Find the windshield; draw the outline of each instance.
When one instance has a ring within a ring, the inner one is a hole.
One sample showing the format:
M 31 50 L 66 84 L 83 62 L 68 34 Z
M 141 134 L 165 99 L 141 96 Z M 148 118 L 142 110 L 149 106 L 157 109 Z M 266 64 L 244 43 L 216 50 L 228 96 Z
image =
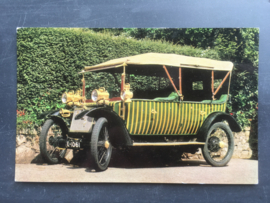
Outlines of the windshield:
M 133 98 L 142 99 L 152 99 L 158 97 L 167 96 L 167 93 L 174 91 L 172 87 L 168 78 L 167 77 L 151 76 L 147 76 L 131 74 L 126 74 L 126 78 L 125 82 L 130 84 L 131 88 L 131 91 L 133 91 Z M 86 99 L 91 99 L 91 92 L 95 89 L 99 89 L 97 88 L 104 87 L 109 93 L 109 99 L 113 98 L 120 97 L 121 89 L 121 73 L 113 73 L 101 72 L 97 73 L 93 72 L 91 73 L 85 74 L 85 81 Z
M 163 68 L 162 67 L 154 69 L 158 71 L 153 72 L 152 77 L 147 71 L 147 75 L 137 75 L 133 73 L 129 73 L 128 68 L 125 79 L 125 83 L 129 83 L 131 90 L 133 93 L 133 99 L 153 99 L 157 97 L 168 97 L 171 93 L 175 91 L 170 81 Z M 182 73 L 181 77 L 182 83 L 182 93 L 184 97 L 183 101 L 195 101 L 212 100 L 212 82 L 211 77 L 212 71 L 199 69 L 182 68 Z M 113 72 L 88 72 L 85 76 L 85 80 L 86 98 L 87 100 L 91 99 L 91 92 L 96 89 L 103 87 L 109 92 L 109 98 L 119 98 L 121 91 L 121 72 L 119 71 L 120 67 L 117 71 Z M 213 86 L 215 91 L 227 73 L 226 71 L 214 71 L 214 82 Z M 168 68 L 168 71 L 173 82 L 179 91 L 179 76 L 178 69 L 172 68 Z M 227 94 L 228 90 L 229 80 L 227 79 L 223 84 L 218 92 L 215 96 L 216 100 L 220 98 L 222 94 Z

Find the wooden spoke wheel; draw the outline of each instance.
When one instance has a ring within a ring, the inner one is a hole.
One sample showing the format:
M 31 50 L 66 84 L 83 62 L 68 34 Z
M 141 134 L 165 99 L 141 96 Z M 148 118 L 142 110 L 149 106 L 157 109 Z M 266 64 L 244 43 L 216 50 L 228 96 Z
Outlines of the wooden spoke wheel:
M 95 125 L 92 133 L 91 142 L 90 147 L 91 145 L 91 155 L 93 160 L 94 168 L 98 171 L 102 171 L 106 170 L 109 164 L 112 152 L 112 146 L 109 139 L 108 129 L 107 125 L 108 125 L 107 119 L 103 117 L 98 119 Z

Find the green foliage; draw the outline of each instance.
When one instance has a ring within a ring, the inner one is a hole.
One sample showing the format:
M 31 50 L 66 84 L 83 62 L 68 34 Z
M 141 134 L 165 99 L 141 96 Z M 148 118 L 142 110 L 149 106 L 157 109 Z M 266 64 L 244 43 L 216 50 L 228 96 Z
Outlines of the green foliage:
M 32 117 L 27 114 L 23 115 L 18 115 L 17 113 L 17 134 L 19 134 L 19 131 L 28 131 L 25 133 L 29 134 L 33 134 L 31 133 L 34 128 L 33 122 L 34 124 L 35 122 L 35 121 Z
M 81 75 L 76 74 L 82 70 L 84 66 L 91 66 L 112 59 L 149 52 L 170 53 L 215 59 L 230 60 L 234 62 L 236 67 L 233 74 L 231 91 L 233 102 L 232 106 L 228 106 L 231 111 L 236 112 L 238 122 L 243 126 L 249 124 L 249 119 L 252 119 L 257 114 L 256 107 L 258 99 L 257 80 L 258 82 L 258 29 L 202 29 L 164 29 L 148 28 L 144 29 L 128 28 L 121 29 L 55 28 L 24 28 L 17 31 L 17 65 L 18 69 L 17 76 L 18 89 L 17 94 L 17 100 L 18 110 L 25 110 L 31 121 L 31 125 L 37 127 L 43 122 L 37 119 L 37 114 L 46 111 L 63 107 L 60 98 L 63 92 L 70 90 L 75 90 L 81 88 Z M 89 93 L 93 89 L 103 86 L 110 91 L 111 96 L 119 96 L 119 85 L 120 75 L 112 75 L 104 73 L 90 73 L 86 74 L 87 80 L 86 87 Z M 164 78 L 159 80 L 153 76 L 147 80 L 141 76 L 130 75 L 126 79 L 133 84 L 133 90 L 154 91 L 160 88 L 166 88 L 168 84 L 168 80 Z M 252 68 L 243 70 L 241 64 L 251 64 Z
M 250 121 L 256 119 L 257 115 L 258 103 L 258 86 L 257 88 L 258 80 L 258 75 L 257 71 L 254 71 L 253 73 L 245 71 L 240 71 L 236 69 L 233 71 L 232 82 L 231 86 L 232 104 L 228 105 L 229 111 L 234 112 L 236 113 L 236 117 L 238 122 L 241 126 L 248 126 L 250 125 Z
M 75 90 L 81 88 L 81 77 L 78 73 L 86 66 L 94 65 L 111 59 L 144 53 L 152 52 L 165 53 L 173 53 L 192 56 L 196 56 L 219 59 L 218 55 L 215 51 L 198 49 L 186 46 L 176 46 L 171 43 L 159 41 L 155 42 L 150 40 L 144 39 L 140 41 L 133 39 L 126 38 L 125 36 L 115 36 L 110 33 L 97 33 L 92 30 L 87 29 L 51 28 L 24 28 L 17 31 L 17 65 L 18 69 L 17 74 L 17 106 L 18 110 L 25 110 L 32 119 L 35 127 L 39 126 L 42 121 L 37 120 L 37 114 L 54 109 L 60 109 L 62 104 L 60 99 L 63 92 L 70 90 Z M 85 74 L 90 78 L 90 82 L 86 84 L 87 90 L 92 90 L 103 85 L 115 94 L 119 92 L 117 82 L 114 77 L 107 74 L 98 73 Z M 147 87 L 147 82 L 143 78 L 130 76 L 132 81 L 138 84 L 133 87 L 138 89 Z M 163 79 L 161 83 L 167 83 Z
M 197 82 L 193 82 L 192 85 L 192 90 L 203 90 L 203 81 L 195 81 Z
M 232 61 L 235 66 L 233 73 L 231 91 L 233 104 L 227 106 L 231 112 L 235 112 L 238 122 L 243 126 L 250 125 L 250 119 L 254 119 L 257 114 L 258 92 L 258 56 L 259 34 L 259 29 L 255 28 L 243 28 L 239 29 L 235 28 L 190 28 L 170 29 L 148 28 L 139 29 L 137 28 L 127 28 L 125 29 L 120 29 L 117 33 L 114 29 L 111 35 L 121 35 L 134 38 L 140 40 L 147 39 L 168 41 L 174 44 L 185 45 L 189 45 L 197 48 L 201 48 L 206 50 L 211 49 L 215 50 L 221 60 L 225 60 Z M 97 32 L 111 32 L 108 29 L 100 29 L 93 31 Z M 215 82 L 215 89 L 219 84 Z
M 175 29 L 145 28 L 135 28 L 113 29 L 102 29 L 90 29 L 96 32 L 107 33 L 111 33 L 112 35 L 117 36 L 121 35 L 123 36 L 130 37 L 141 40 L 142 39 L 160 40 L 170 42 L 174 44 L 183 45 L 187 45 L 199 48 L 205 49 L 209 47 L 213 47 L 214 43 L 213 38 L 219 29 L 207 28 L 200 28 L 192 29 L 194 28 L 183 29 L 185 28 Z
M 187 28 L 171 29 L 149 28 L 135 28 L 113 29 L 102 29 L 90 29 L 94 31 L 94 32 L 109 33 L 114 36 L 123 36 L 130 37 L 141 40 L 146 39 L 167 41 L 168 42 L 172 42 L 173 44 L 184 45 L 192 46 L 198 48 L 207 49 L 209 48 L 214 49 L 218 52 L 221 59 L 228 60 L 239 63 L 251 63 L 254 67 L 258 67 L 258 48 L 259 40 L 258 42 L 259 29 L 253 28 L 243 28 L 239 29 L 235 28 Z

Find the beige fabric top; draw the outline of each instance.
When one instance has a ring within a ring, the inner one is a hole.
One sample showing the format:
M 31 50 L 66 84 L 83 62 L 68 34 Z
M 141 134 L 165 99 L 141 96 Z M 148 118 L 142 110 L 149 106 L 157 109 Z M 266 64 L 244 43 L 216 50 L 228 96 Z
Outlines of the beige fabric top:
M 177 67 L 183 67 L 199 69 L 203 69 L 223 71 L 231 71 L 233 67 L 233 63 L 228 61 L 221 61 L 204 58 L 193 57 L 181 55 L 173 54 L 150 53 L 147 53 L 143 54 L 126 57 L 110 60 L 106 62 L 92 66 L 86 66 L 84 70 L 87 71 L 92 71 L 112 68 L 123 65 L 123 63 L 126 63 L 128 68 L 128 65 L 163 65 Z

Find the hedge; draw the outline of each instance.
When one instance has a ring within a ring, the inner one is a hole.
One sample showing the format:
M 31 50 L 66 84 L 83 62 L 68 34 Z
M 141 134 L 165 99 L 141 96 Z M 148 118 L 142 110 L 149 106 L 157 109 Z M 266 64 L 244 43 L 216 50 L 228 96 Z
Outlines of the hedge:
M 190 56 L 201 57 L 215 59 L 221 59 L 216 51 L 209 49 L 205 50 L 188 46 L 173 45 L 172 43 L 161 41 L 152 41 L 148 39 L 137 40 L 121 36 L 114 36 L 109 33 L 97 33 L 88 29 L 72 28 L 22 28 L 17 30 L 17 108 L 19 113 L 23 111 L 32 119 L 27 118 L 27 122 L 19 119 L 18 127 L 25 128 L 37 127 L 43 122 L 37 119 L 37 114 L 41 113 L 45 111 L 63 107 L 60 98 L 63 92 L 70 90 L 75 90 L 81 88 L 81 77 L 78 73 L 86 66 L 94 65 L 112 59 L 133 55 L 151 52 L 164 53 L 172 53 Z M 102 74 L 97 74 L 91 73 L 86 77 L 90 77 L 91 82 L 86 84 L 86 88 L 93 89 L 101 85 L 113 90 L 118 88 L 114 77 Z M 145 80 L 139 77 L 131 78 L 135 83 L 134 89 L 142 89 L 147 86 L 154 87 L 153 80 Z M 166 80 L 163 78 L 163 85 L 166 86 Z M 103 81 L 102 85 L 99 81 Z
M 82 70 L 84 66 L 94 65 L 111 59 L 144 53 L 152 52 L 165 53 L 173 53 L 191 56 L 203 57 L 215 59 L 219 59 L 218 55 L 215 51 L 198 49 L 186 46 L 177 46 L 167 42 L 146 40 L 140 41 L 123 37 L 115 37 L 108 34 L 96 33 L 90 30 L 70 28 L 20 28 L 17 33 L 17 107 L 18 111 L 24 111 L 33 118 L 33 122 L 27 122 L 29 126 L 33 123 L 37 125 L 41 124 L 36 119 L 36 115 L 47 110 L 58 108 L 62 106 L 60 99 L 63 92 L 69 90 L 75 90 L 81 88 L 81 76 L 77 73 Z M 86 85 L 90 89 L 97 86 L 101 77 L 106 77 L 99 74 L 89 74 L 93 82 Z M 107 85 L 116 85 L 113 78 L 107 78 Z M 147 84 L 141 84 L 142 87 Z

